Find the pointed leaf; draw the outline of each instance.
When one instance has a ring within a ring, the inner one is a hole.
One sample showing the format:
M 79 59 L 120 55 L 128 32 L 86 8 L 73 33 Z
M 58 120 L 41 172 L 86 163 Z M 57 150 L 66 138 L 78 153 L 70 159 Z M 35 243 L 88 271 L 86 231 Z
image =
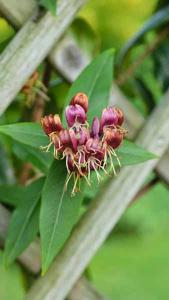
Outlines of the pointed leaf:
M 34 123 L 28 122 L 30 123 L 24 122 L 26 123 L 19 123 L 7 125 L 1 125 L 0 128 L 0 133 L 2 133 L 21 143 L 37 148 L 40 148 L 40 146 L 43 146 L 48 144 L 49 143 L 49 139 L 48 138 L 44 133 L 39 123 Z
M 147 151 L 141 147 L 130 141 L 126 140 L 125 140 L 122 145 L 118 150 L 117 153 L 122 165 L 129 165 L 138 164 L 147 161 L 147 160 L 156 159 L 157 157 L 156 155 Z
M 84 92 L 89 98 L 89 103 L 88 120 L 90 124 L 93 117 L 97 115 L 99 117 L 103 109 L 107 106 L 109 99 L 109 94 L 113 79 L 113 72 L 114 50 L 110 49 L 97 56 L 84 70 L 73 84 L 70 90 L 67 98 L 66 105 L 68 105 L 71 99 L 76 93 L 80 92 Z M 63 122 L 65 122 L 64 115 L 63 117 Z
M 76 222 L 78 217 L 79 211 L 82 201 L 82 193 L 78 193 L 73 197 L 71 197 L 72 183 L 68 184 L 67 190 L 65 192 L 65 183 L 67 175 L 67 171 L 65 166 L 65 162 L 61 161 L 54 161 L 52 165 L 45 183 L 42 195 L 42 202 L 40 216 L 40 231 L 41 237 L 42 259 L 42 273 L 44 274 L 47 270 L 54 258 L 61 248 L 68 237 L 73 227 Z
M 27 247 L 32 241 L 35 237 L 38 231 L 40 200 L 41 191 L 44 183 L 44 178 L 41 178 L 35 182 L 29 187 L 30 197 L 22 200 L 22 201 L 15 210 L 10 223 L 9 230 L 7 238 L 5 245 L 5 250 L 4 259 L 6 266 L 12 263 L 16 257 L 20 255 Z

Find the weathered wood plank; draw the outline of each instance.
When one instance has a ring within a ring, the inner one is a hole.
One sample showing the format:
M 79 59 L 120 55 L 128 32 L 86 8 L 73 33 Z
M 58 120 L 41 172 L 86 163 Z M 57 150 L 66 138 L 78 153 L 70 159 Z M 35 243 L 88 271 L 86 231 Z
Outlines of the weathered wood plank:
M 77 281 L 77 282 L 70 293 L 69 292 L 68 300 L 109 300 L 103 296 L 99 293 L 98 292 L 88 280 L 84 277 L 81 278 L 81 279 Z
M 57 17 L 53 17 L 49 12 L 44 15 L 39 21 L 33 20 L 28 21 L 5 50 L 0 58 L 0 113 L 1 115 L 10 104 L 24 84 L 38 66 L 49 52 L 56 41 L 59 39 L 73 19 L 76 13 L 87 0 L 65 0 L 58 2 Z
M 13 24 L 17 27 L 19 27 L 23 25 L 29 18 L 32 14 L 34 10 L 37 6 L 37 4 L 36 0 L 0 0 L 0 10 L 7 19 Z
M 47 300 L 61 300 L 65 298 L 90 261 L 113 228 L 135 195 L 143 184 L 145 179 L 155 166 L 159 159 L 149 161 L 143 164 L 123 168 L 119 175 L 115 180 L 111 180 L 104 190 L 103 190 L 91 204 L 87 212 L 76 227 L 61 253 L 57 257 L 52 266 L 46 275 L 38 280 L 37 281 L 28 294 L 26 299 Z M 138 136 L 137 143 L 161 157 L 169 145 L 169 91 L 168 91 L 158 107 L 154 111 Z

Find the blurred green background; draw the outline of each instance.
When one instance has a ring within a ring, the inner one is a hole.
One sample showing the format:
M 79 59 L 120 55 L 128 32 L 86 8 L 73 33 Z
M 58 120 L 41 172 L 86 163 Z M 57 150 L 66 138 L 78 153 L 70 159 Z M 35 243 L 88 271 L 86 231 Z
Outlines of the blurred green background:
M 111 300 L 151 300 L 168 299 L 169 291 L 169 188 L 160 180 L 143 195 L 143 196 L 138 198 L 126 212 L 113 232 L 94 258 L 88 268 L 89 277 L 95 287 Z M 118 53 L 124 45 L 142 26 L 153 14 L 160 1 L 168 5 L 168 1 L 146 0 L 93 0 L 80 11 L 77 19 L 70 29 L 76 37 L 80 46 L 88 52 L 92 57 L 102 50 L 107 48 L 114 47 Z M 147 57 L 134 73 L 121 88 L 136 108 L 146 117 L 158 102 L 168 85 L 169 72 L 164 72 L 164 65 L 169 66 L 168 57 L 169 57 L 168 40 L 153 54 Z M 2 263 L 2 252 L 0 252 L 0 300 L 22 300 L 32 278 L 16 263 L 6 271 Z M 70 84 L 58 74 L 52 74 L 52 81 L 49 94 L 53 101 L 55 110 L 61 110 Z M 0 122 L 14 122 L 23 120 L 23 115 L 29 115 L 30 109 L 24 106 L 21 94 L 1 119 Z M 133 48 L 121 69 L 125 69 L 136 60 L 138 56 L 145 51 L 147 44 L 153 40 L 157 32 L 152 32 Z M 0 52 L 4 49 L 15 34 L 15 29 L 1 16 L 0 21 Z M 17 159 L 15 165 L 20 164 Z M 51 102 L 47 108 L 50 110 Z

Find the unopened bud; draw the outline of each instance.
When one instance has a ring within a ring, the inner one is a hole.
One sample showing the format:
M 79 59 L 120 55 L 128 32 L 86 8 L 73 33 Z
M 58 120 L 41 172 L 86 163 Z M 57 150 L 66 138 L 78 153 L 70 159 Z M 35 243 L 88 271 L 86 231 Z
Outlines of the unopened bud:
M 107 128 L 104 133 L 104 139 L 107 143 L 110 146 L 114 149 L 115 149 L 120 145 L 123 140 L 124 135 L 123 134 L 120 130 L 116 129 L 113 129 Z
M 86 120 L 86 114 L 84 108 L 77 104 L 76 105 L 72 106 L 74 105 L 69 105 L 66 109 L 65 115 L 66 113 L 66 119 L 69 127 L 71 127 L 77 122 L 81 124 L 84 124 Z
M 118 116 L 116 112 L 114 111 L 112 107 L 111 107 L 104 109 L 102 113 L 101 120 L 101 130 L 103 130 L 103 127 L 106 126 L 110 126 L 115 125 L 115 127 L 118 123 Z
M 45 133 L 48 135 L 49 135 L 54 132 L 58 132 L 63 128 L 59 115 L 54 115 L 50 114 L 49 116 L 45 116 L 41 118 L 41 124 Z
M 96 117 L 94 117 L 92 124 L 91 133 L 91 137 L 94 138 L 99 138 L 100 127 L 100 123 L 98 118 Z
M 81 106 L 85 111 L 86 113 L 88 110 L 88 98 L 86 94 L 82 93 L 79 93 L 75 95 L 72 99 L 70 103 L 70 105 L 75 105 L 77 104 Z

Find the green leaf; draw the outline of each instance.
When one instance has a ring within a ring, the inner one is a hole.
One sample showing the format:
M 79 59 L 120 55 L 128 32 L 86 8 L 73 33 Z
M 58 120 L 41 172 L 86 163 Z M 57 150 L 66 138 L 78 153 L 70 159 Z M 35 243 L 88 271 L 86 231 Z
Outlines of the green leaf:
M 58 0 L 40 0 L 40 2 L 39 2 L 41 6 L 45 7 L 46 9 L 50 11 L 53 15 L 56 15 L 57 1 Z
M 21 203 L 21 201 L 31 195 L 28 193 L 29 188 L 27 187 L 16 185 L 0 185 L 0 202 L 6 203 L 16 207 L 17 206 Z
M 46 174 L 48 171 L 53 159 L 52 155 L 49 155 L 51 154 L 39 150 L 38 152 L 37 149 L 30 146 L 19 143 L 15 143 L 13 147 L 13 151 L 18 158 L 24 161 L 27 161 L 32 163 L 33 165 L 44 173 Z
M 24 299 L 26 295 L 26 291 L 25 280 L 26 279 L 23 275 L 23 271 L 19 264 L 15 263 L 8 269 L 5 268 L 3 264 L 3 253 L 0 249 L 0 299 L 3 300 L 12 300 L 10 299 L 17 300 L 22 300 Z M 9 289 L 9 285 L 10 283 L 10 287 Z
M 7 125 L 1 125 L 0 128 L 0 133 L 2 133 L 21 143 L 37 148 L 40 148 L 40 146 L 43 146 L 48 144 L 49 143 L 49 139 L 48 138 L 44 133 L 40 125 L 41 124 L 36 123 L 27 122 L 23 123 L 19 123 Z
M 148 21 L 144 23 L 143 27 L 130 39 L 122 49 L 119 55 L 118 60 L 118 65 L 120 65 L 123 61 L 129 50 L 142 38 L 144 34 L 151 30 L 155 29 L 168 22 L 169 18 L 169 5 L 160 10 L 151 17 Z
M 44 183 L 44 178 L 40 178 L 40 179 L 33 183 L 29 188 L 29 198 L 27 194 L 27 196 L 23 198 L 21 203 L 17 207 L 13 214 L 10 224 L 6 242 L 5 245 L 4 261 L 7 266 L 13 262 L 15 258 L 21 254 L 27 247 L 32 241 L 35 237 L 38 231 L 39 218 L 40 202 L 41 191 Z
M 117 154 L 123 166 L 124 165 L 132 165 L 142 163 L 148 160 L 155 159 L 158 157 L 156 155 L 145 150 L 141 147 L 130 141 L 126 140 L 125 140 L 120 148 L 118 149 Z
M 114 51 L 113 49 L 109 49 L 96 57 L 84 70 L 73 84 L 71 87 L 67 98 L 66 105 L 67 106 L 74 95 L 79 92 L 84 92 L 89 98 L 89 103 L 88 120 L 90 124 L 94 116 L 100 116 L 103 109 L 107 106 L 109 99 L 109 94 L 113 79 L 113 69 Z M 65 125 L 64 115 L 63 121 Z
M 49 266 L 61 248 L 68 237 L 73 227 L 77 220 L 83 196 L 81 192 L 77 193 L 74 197 L 71 197 L 72 183 L 68 184 L 67 190 L 65 192 L 65 183 L 67 175 L 67 171 L 65 166 L 65 162 L 61 161 L 54 161 L 52 165 L 45 183 L 42 195 L 42 202 L 40 216 L 40 230 L 41 238 L 42 260 L 42 273 L 44 274 L 47 270 Z

